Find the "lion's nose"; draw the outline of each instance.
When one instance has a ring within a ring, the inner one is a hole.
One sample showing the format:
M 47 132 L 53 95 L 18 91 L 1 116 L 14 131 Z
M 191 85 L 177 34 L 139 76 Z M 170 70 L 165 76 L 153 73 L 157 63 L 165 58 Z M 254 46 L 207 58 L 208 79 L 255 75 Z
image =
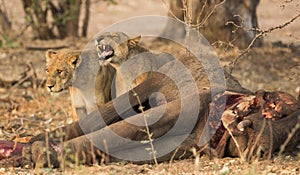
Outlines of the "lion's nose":
M 48 89 L 52 92 L 52 87 L 53 89 L 54 85 L 47 85 Z

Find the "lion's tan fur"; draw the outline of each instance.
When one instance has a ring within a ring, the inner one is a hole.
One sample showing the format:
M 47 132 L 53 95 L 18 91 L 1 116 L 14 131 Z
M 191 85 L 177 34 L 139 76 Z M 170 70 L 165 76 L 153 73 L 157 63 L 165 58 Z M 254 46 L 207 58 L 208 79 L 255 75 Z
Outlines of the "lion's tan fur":
M 131 38 L 122 32 L 108 32 L 99 36 L 101 39 L 100 43 L 103 44 L 111 46 L 114 50 L 114 55 L 110 58 L 108 60 L 104 60 L 102 66 L 104 67 L 109 64 L 116 69 L 115 85 L 116 89 L 116 97 L 120 96 L 129 90 L 137 86 L 143 82 L 148 79 L 152 72 L 156 71 L 162 66 L 172 60 L 173 57 L 171 55 L 164 53 L 160 53 L 156 54 L 145 48 L 140 44 L 141 36 Z
M 91 65 L 97 65 L 97 61 L 93 59 L 93 52 L 89 55 L 82 56 L 82 50 L 63 49 L 61 50 L 48 50 L 45 55 L 47 64 L 46 65 L 46 74 L 47 78 L 46 85 L 51 92 L 59 92 L 68 88 L 69 88 L 72 104 L 73 111 L 77 114 L 77 117 L 81 118 L 90 112 L 96 109 L 96 108 L 111 100 L 110 94 L 111 86 L 110 87 L 115 71 L 110 67 L 100 68 L 94 67 Z M 76 81 L 76 78 L 80 78 L 84 76 L 88 77 L 92 72 L 98 72 L 95 78 L 95 82 L 91 82 L 91 79 L 86 82 Z M 85 67 L 80 69 L 80 71 L 76 71 L 83 63 Z M 75 88 L 73 85 L 74 82 L 78 82 Z M 86 63 L 87 62 L 95 62 L 94 64 Z M 95 100 L 89 100 L 95 97 Z

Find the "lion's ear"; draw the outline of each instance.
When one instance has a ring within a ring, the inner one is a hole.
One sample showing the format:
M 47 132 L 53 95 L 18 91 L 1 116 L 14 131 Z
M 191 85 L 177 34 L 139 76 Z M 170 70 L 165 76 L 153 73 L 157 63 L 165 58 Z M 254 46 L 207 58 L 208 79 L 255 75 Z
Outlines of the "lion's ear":
M 138 44 L 141 39 L 141 36 L 137 36 L 139 37 L 132 38 L 128 40 L 128 44 L 129 48 L 133 48 L 134 47 Z
M 57 51 L 51 50 L 47 50 L 45 54 L 46 60 L 46 62 L 48 62 L 52 59 L 53 55 L 57 54 Z
M 69 61 L 69 64 L 74 68 L 76 68 L 79 64 L 81 60 L 80 54 L 81 56 L 81 51 L 74 51 L 70 53 L 72 55 Z

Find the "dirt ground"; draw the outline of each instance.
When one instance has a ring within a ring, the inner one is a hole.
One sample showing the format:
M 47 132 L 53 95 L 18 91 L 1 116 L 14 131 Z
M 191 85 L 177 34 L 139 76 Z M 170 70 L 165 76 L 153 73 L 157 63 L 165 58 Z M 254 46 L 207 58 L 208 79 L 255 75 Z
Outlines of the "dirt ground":
M 0 48 L 0 140 L 11 140 L 17 137 L 22 137 L 30 135 L 35 135 L 47 129 L 53 129 L 64 124 L 72 122 L 70 98 L 67 91 L 56 94 L 51 94 L 44 88 L 45 78 L 44 66 L 45 67 L 44 51 L 36 50 L 28 50 L 28 46 L 42 46 L 51 48 L 60 45 L 75 48 L 81 48 L 87 43 L 88 39 L 106 27 L 123 19 L 141 15 L 166 15 L 168 7 L 160 0 L 138 0 L 132 1 L 116 0 L 117 6 L 107 2 L 92 0 L 89 31 L 87 39 L 72 39 L 49 41 L 33 41 L 28 37 L 24 36 L 21 41 L 10 43 L 10 47 Z M 272 32 L 264 38 L 265 43 L 263 47 L 253 49 L 238 61 L 233 70 L 233 74 L 241 83 L 245 87 L 253 91 L 260 89 L 286 91 L 297 97 L 300 90 L 300 18 L 286 28 Z M 113 163 L 109 165 L 99 165 L 90 167 L 80 166 L 69 168 L 65 171 L 48 169 L 7 168 L 0 167 L 0 174 L 26 174 L 30 173 L 53 174 L 300 174 L 300 154 L 280 156 L 266 161 L 245 162 L 237 158 L 228 158 L 211 160 L 206 156 L 200 157 L 199 162 L 195 158 L 167 163 L 162 163 L 157 166 L 145 164 L 139 165 L 120 163 Z M 299 1 L 261 0 L 258 10 L 259 25 L 263 30 L 285 23 L 298 14 L 300 5 Z M 218 51 L 221 63 L 228 69 L 232 61 L 240 54 L 236 52 L 228 52 Z M 14 27 L 18 27 L 25 23 L 15 14 L 22 15 L 16 6 L 11 15 L 14 19 Z M 12 8 L 14 4 L 9 1 L 6 6 Z

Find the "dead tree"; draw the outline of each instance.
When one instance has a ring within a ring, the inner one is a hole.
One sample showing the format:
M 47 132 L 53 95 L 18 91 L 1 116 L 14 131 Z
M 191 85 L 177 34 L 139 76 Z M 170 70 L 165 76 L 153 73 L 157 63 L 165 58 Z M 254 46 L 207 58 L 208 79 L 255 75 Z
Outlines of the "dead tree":
M 70 1 L 60 0 L 56 1 L 52 0 L 46 1 L 26 0 L 22 0 L 24 10 L 25 10 L 27 22 L 28 22 L 39 39 L 65 38 L 70 36 L 75 37 L 86 36 L 87 34 L 88 21 L 89 17 L 89 12 L 90 0 L 78 0 Z M 81 22 L 80 19 L 81 11 L 83 14 L 83 24 L 80 29 L 79 23 Z
M 257 32 L 258 24 L 256 12 L 256 8 L 260 0 L 243 0 L 245 1 L 235 0 L 169 0 L 169 16 L 183 21 L 193 27 L 198 29 L 209 41 L 211 43 L 219 42 L 220 43 L 226 43 L 232 46 L 236 46 L 242 48 L 247 47 L 255 36 Z M 163 33 L 169 33 L 166 35 L 176 35 L 181 37 L 185 35 L 184 27 L 175 29 L 173 25 L 168 25 Z M 262 42 L 257 40 L 256 45 L 258 45 Z
M 10 36 L 11 29 L 12 25 L 11 27 L 11 22 L 8 17 L 6 12 L 0 8 L 0 47 L 3 43 L 9 35 Z

